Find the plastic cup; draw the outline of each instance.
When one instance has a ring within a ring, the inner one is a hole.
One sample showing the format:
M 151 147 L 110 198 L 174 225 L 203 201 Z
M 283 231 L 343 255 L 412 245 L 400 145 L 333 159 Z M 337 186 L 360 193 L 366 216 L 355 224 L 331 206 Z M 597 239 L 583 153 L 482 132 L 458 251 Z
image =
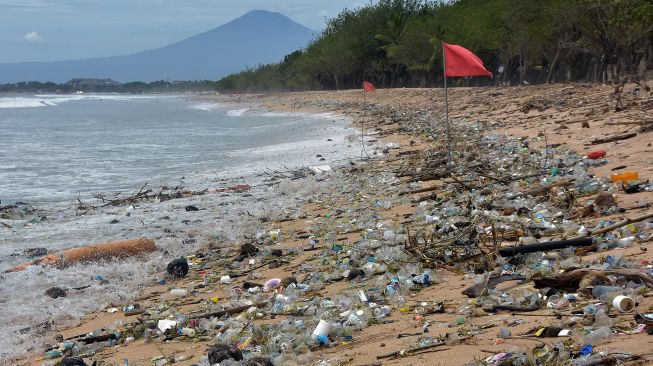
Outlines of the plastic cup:
M 331 328 L 331 324 L 330 323 L 326 321 L 321 319 L 316 327 L 312 333 L 312 339 L 316 339 L 321 336 L 328 336 L 330 332 Z

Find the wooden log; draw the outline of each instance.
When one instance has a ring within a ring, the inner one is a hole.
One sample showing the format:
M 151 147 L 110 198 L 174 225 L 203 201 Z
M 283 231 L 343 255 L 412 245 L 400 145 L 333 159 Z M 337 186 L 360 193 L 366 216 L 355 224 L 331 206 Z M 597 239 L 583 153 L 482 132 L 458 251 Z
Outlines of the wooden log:
M 413 190 L 409 191 L 410 194 L 416 194 L 429 192 L 435 190 L 442 188 L 438 186 L 431 186 L 433 187 L 429 187 Z
M 436 200 L 438 195 L 436 194 L 438 193 L 433 193 L 413 200 L 413 203 L 419 203 L 423 201 L 432 200 Z
M 225 315 L 236 314 L 240 313 L 247 310 L 252 307 L 261 308 L 265 308 L 271 301 L 267 301 L 265 302 L 261 302 L 250 305 L 246 305 L 232 308 L 223 310 L 217 311 L 196 315 L 191 315 L 190 318 L 193 319 L 205 319 L 213 317 L 219 318 Z
M 553 287 L 560 290 L 571 291 L 575 291 L 580 289 L 582 280 L 587 276 L 608 276 L 606 275 L 622 276 L 629 280 L 642 283 L 648 287 L 653 289 L 653 281 L 648 274 L 644 270 L 636 269 L 607 269 L 603 270 L 597 269 L 580 268 L 549 276 L 543 276 L 538 273 L 532 277 L 533 282 L 536 289 L 548 287 Z
M 591 142 L 592 145 L 607 143 L 612 142 L 629 139 L 634 137 L 638 134 L 635 132 L 631 132 L 633 133 L 628 133 L 617 135 L 612 136 L 604 138 L 599 138 L 592 141 Z
M 522 196 L 534 196 L 532 197 L 543 195 L 548 193 L 552 188 L 557 187 L 564 187 L 572 185 L 576 182 L 573 178 L 570 180 L 566 180 L 554 183 L 550 185 L 538 188 L 533 189 L 525 192 L 521 192 L 514 195 L 508 197 L 508 199 L 513 199 Z
M 21 271 L 32 265 L 52 266 L 59 268 L 63 268 L 74 264 L 90 262 L 113 258 L 125 258 L 146 253 L 152 252 L 156 250 L 155 242 L 152 239 L 146 238 L 119 241 L 115 241 L 99 244 L 93 244 L 83 247 L 69 249 L 59 253 L 54 253 L 38 259 L 24 263 L 6 270 L 5 273 Z
M 518 254 L 523 254 L 567 248 L 568 247 L 580 247 L 591 246 L 594 241 L 592 238 L 578 238 L 574 239 L 544 242 L 519 246 L 513 246 L 509 248 L 504 248 L 499 251 L 499 254 L 504 257 L 514 256 Z

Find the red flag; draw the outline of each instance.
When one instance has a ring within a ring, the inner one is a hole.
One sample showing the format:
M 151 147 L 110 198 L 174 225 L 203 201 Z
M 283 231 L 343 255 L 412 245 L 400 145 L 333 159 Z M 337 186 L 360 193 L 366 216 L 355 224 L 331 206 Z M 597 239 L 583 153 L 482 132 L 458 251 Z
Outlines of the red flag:
M 492 73 L 485 68 L 482 60 L 481 60 L 469 50 L 461 46 L 443 43 L 443 48 L 445 63 L 445 76 L 449 76 L 453 77 L 460 76 L 492 76 Z
M 363 81 L 363 86 L 364 92 L 370 92 L 375 91 L 375 87 L 371 82 L 367 81 Z

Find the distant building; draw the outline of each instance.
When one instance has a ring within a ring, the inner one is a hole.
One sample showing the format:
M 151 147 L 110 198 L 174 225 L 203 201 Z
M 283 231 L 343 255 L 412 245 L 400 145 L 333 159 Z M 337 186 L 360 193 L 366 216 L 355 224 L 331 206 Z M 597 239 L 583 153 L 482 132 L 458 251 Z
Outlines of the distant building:
M 117 86 L 121 85 L 120 83 L 110 79 L 103 79 L 81 78 L 77 78 L 69 81 L 65 84 L 78 88 L 101 87 L 110 86 Z

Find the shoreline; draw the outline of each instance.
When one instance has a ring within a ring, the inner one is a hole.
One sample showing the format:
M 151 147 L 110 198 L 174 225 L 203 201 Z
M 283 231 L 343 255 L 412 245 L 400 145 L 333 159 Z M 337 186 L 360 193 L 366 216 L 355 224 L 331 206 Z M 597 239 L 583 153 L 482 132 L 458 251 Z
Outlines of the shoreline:
M 285 217 L 281 216 L 264 224 L 270 230 L 280 229 L 282 240 L 269 241 L 262 249 L 276 248 L 291 251 L 307 246 L 306 234 L 312 234 L 329 244 L 343 243 L 346 247 L 366 252 L 357 245 L 367 242 L 366 235 L 353 229 L 352 219 L 370 215 L 368 205 L 378 208 L 378 224 L 384 224 L 373 231 L 376 236 L 380 229 L 390 228 L 397 233 L 421 214 L 422 206 L 413 200 L 424 198 L 424 194 L 399 195 L 400 191 L 429 188 L 433 183 L 445 192 L 451 183 L 444 179 L 408 181 L 394 177 L 396 169 L 419 162 L 414 158 L 434 145 L 422 128 L 433 120 L 441 103 L 439 91 L 430 89 L 382 90 L 368 96 L 369 107 L 363 112 L 361 91 L 288 93 L 253 98 L 262 105 L 286 112 L 318 109 L 339 112 L 352 117 L 352 127 L 364 122 L 383 144 L 394 143 L 402 146 L 385 148 L 386 156 L 366 161 L 357 161 L 355 166 L 317 182 L 300 209 Z M 529 136 L 533 139 L 533 150 L 547 142 L 538 133 L 571 123 L 571 127 L 551 132 L 551 140 L 586 152 L 584 143 L 596 137 L 577 126 L 569 99 L 593 99 L 599 109 L 604 103 L 598 96 L 609 96 L 609 87 L 590 87 L 571 85 L 578 90 L 561 98 L 565 102 L 560 111 L 546 97 L 553 99 L 570 85 L 539 87 L 465 89 L 452 93 L 452 118 L 487 119 L 478 123 L 499 132 L 504 125 L 517 124 L 506 130 L 516 135 Z M 313 350 L 312 359 L 351 359 L 358 363 L 376 362 L 374 357 L 409 345 L 408 341 L 389 339 L 388 334 L 413 333 L 424 325 L 414 320 L 414 314 L 399 313 L 394 304 L 389 323 L 366 327 L 354 336 L 354 343 L 334 345 L 330 348 Z M 119 363 L 126 356 L 145 360 L 144 353 L 195 354 L 193 359 L 177 362 L 183 366 L 197 363 L 209 341 L 198 342 L 181 338 L 163 344 L 158 348 L 138 340 L 134 343 L 101 353 L 104 359 Z M 649 178 L 653 175 L 645 157 L 651 148 L 645 143 L 652 133 L 644 132 L 635 137 L 628 146 L 608 144 L 611 161 L 591 170 L 604 176 L 623 163 L 619 157 L 628 156 L 628 168 L 640 171 L 641 176 Z M 409 301 L 442 299 L 464 304 L 460 289 L 473 282 L 472 278 L 450 272 L 444 267 L 437 267 L 432 273 L 439 285 L 424 288 Z M 441 356 L 450 364 L 463 364 L 483 355 L 482 349 L 503 350 L 507 344 L 492 344 L 494 337 L 491 332 L 478 335 L 478 345 L 454 345 Z M 319 263 L 320 257 L 314 257 L 311 251 L 298 251 L 287 259 L 291 262 L 281 267 L 255 271 L 258 282 L 275 277 L 283 278 L 307 263 Z M 118 312 L 111 315 L 95 312 L 83 326 L 63 331 L 64 337 L 84 333 L 116 320 L 134 321 Z M 145 293 L 164 291 L 150 299 L 141 300 L 153 305 L 162 300 L 177 303 L 180 310 L 189 311 L 205 305 L 170 299 L 163 286 L 146 286 Z M 337 298 L 356 291 L 360 283 L 349 285 L 345 282 L 326 284 L 320 295 Z M 459 316 L 454 312 L 429 318 L 433 323 L 431 331 L 435 333 L 449 332 L 456 327 L 443 326 L 452 322 Z M 627 195 L 617 192 L 617 201 L 624 207 L 632 207 L 642 200 L 652 203 L 652 192 Z M 231 286 L 216 284 L 207 286 L 214 292 L 200 292 L 191 298 L 207 300 L 215 295 L 226 296 Z M 637 111 L 615 116 L 601 110 L 595 113 L 607 121 L 633 121 L 640 115 Z M 593 120 L 594 133 L 598 136 L 621 133 L 619 125 L 602 126 Z M 467 321 L 476 326 L 500 321 L 505 317 L 500 316 L 466 317 Z M 225 271 L 213 262 L 198 271 L 213 273 L 209 276 L 217 281 Z M 612 250 L 637 259 L 650 259 L 646 252 L 640 253 L 635 246 L 622 250 Z M 512 332 L 548 322 L 546 315 L 529 319 Z M 641 337 L 631 337 L 618 345 L 624 349 L 635 350 L 641 346 Z M 193 272 L 187 279 L 168 282 L 177 286 L 206 277 Z M 296 185 L 288 184 L 287 194 L 302 191 L 307 184 L 299 180 Z M 418 356 L 410 359 L 414 365 L 429 364 L 429 357 Z M 634 216 L 650 210 L 646 207 L 634 207 L 625 214 Z M 492 93 L 500 93 L 501 101 L 490 104 L 487 100 Z M 526 339 L 507 343 L 523 347 L 533 346 Z M 262 324 L 281 321 L 272 319 L 252 319 L 254 323 Z M 552 126 L 530 126 L 543 122 Z M 615 214 L 606 218 L 619 218 L 624 214 Z M 347 199 L 355 189 L 361 192 Z M 401 358 L 387 364 L 401 364 Z M 385 198 L 389 203 L 375 206 Z M 604 253 L 587 257 L 597 259 Z M 544 108 L 536 105 L 544 99 Z M 387 187 L 388 191 L 379 190 L 378 186 Z M 328 221 L 333 214 L 337 222 Z M 359 347 L 365 347 L 366 352 L 360 352 Z
M 52 251 L 145 235 L 155 237 L 158 249 L 155 253 L 143 257 L 77 266 L 73 270 L 36 267 L 24 272 L 4 275 L 1 286 L 5 295 L 0 301 L 8 317 L 24 319 L 24 312 L 38 304 L 40 308 L 32 315 L 33 324 L 12 321 L 7 325 L 10 333 L 54 321 L 55 328 L 79 324 L 75 319 L 95 313 L 110 304 L 134 300 L 142 289 L 154 283 L 165 275 L 165 262 L 198 249 L 199 244 L 233 240 L 244 235 L 256 235 L 257 223 L 247 227 L 241 225 L 250 221 L 250 215 L 283 215 L 286 209 L 283 205 L 293 205 L 290 198 L 279 199 L 275 191 L 283 175 L 302 171 L 302 163 L 293 161 L 285 167 L 269 166 L 270 170 L 265 172 L 253 171 L 244 175 L 240 173 L 195 187 L 183 187 L 190 192 L 203 192 L 205 188 L 211 191 L 198 194 L 183 194 L 183 197 L 159 202 L 157 197 L 122 205 L 102 207 L 102 202 L 96 202 L 87 197 L 81 197 L 85 205 L 101 207 L 87 213 L 71 204 L 69 209 L 81 211 L 66 213 L 74 216 L 61 219 L 52 214 L 48 221 L 23 228 L 21 220 L 0 220 L 4 224 L 14 226 L 17 231 L 5 238 L 27 239 L 41 232 L 40 240 L 34 243 L 48 248 Z M 48 287 L 62 286 L 68 289 L 68 297 L 54 300 L 42 294 Z M 5 347 L 11 350 L 19 340 L 28 344 L 34 340 L 29 332 L 3 339 Z M 347 127 L 338 122 L 337 131 L 321 131 L 317 138 L 330 139 L 347 134 Z M 242 192 L 220 192 L 219 188 L 244 183 L 250 185 L 249 190 Z M 29 259 L 24 255 L 10 258 L 2 267 L 9 267 Z M 151 186 L 154 190 L 153 194 L 176 195 L 174 187 L 166 190 Z M 52 339 L 50 333 L 47 338 L 38 337 L 38 348 Z M 186 206 L 200 207 L 200 213 L 184 210 Z M 12 292 L 17 288 L 31 288 L 17 296 Z M 62 242 L 62 248 L 52 248 L 49 241 Z M 348 161 L 333 161 L 329 158 L 329 165 L 344 164 Z M 127 197 L 135 192 L 124 192 L 121 196 Z M 38 297 L 33 304 L 26 298 Z M 95 277 L 110 281 L 106 285 Z M 0 230 L 14 230 L 3 225 Z M 40 210 L 43 205 L 35 205 Z

